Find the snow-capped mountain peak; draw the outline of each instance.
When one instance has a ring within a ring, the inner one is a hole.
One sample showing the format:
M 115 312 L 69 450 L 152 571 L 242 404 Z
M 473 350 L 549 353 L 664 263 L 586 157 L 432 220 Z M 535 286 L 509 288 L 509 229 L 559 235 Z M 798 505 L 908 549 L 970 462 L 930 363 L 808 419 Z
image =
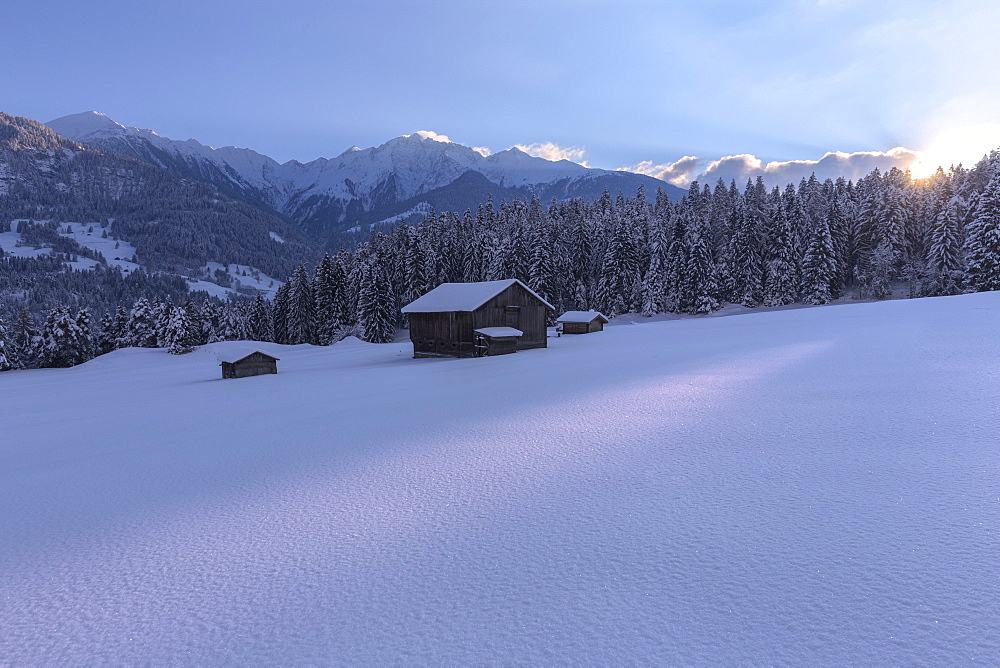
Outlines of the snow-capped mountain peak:
M 63 136 L 76 141 L 81 141 L 86 137 L 102 133 L 113 133 L 126 130 L 125 126 L 118 123 L 100 111 L 89 111 L 81 113 L 65 116 L 46 123 L 51 129 Z
M 589 168 L 566 160 L 552 161 L 531 155 L 516 147 L 494 153 L 452 142 L 447 135 L 429 130 L 420 130 L 388 140 L 379 146 L 362 149 L 354 145 L 333 159 L 319 158 L 306 163 L 293 160 L 283 163 L 249 149 L 233 147 L 213 148 L 192 139 L 177 141 L 146 130 L 117 123 L 104 114 L 92 111 L 58 118 L 46 124 L 59 134 L 103 150 L 136 158 L 176 172 L 188 178 L 209 183 L 229 195 L 268 208 L 299 222 L 307 230 L 316 234 L 353 226 L 364 219 L 383 220 L 415 206 L 414 198 L 448 187 L 469 171 L 476 172 L 498 187 L 498 196 L 571 197 L 596 197 L 604 187 L 633 194 L 641 181 L 651 193 L 658 187 L 673 188 L 647 176 Z M 457 198 L 448 198 L 449 206 L 474 207 L 478 202 Z

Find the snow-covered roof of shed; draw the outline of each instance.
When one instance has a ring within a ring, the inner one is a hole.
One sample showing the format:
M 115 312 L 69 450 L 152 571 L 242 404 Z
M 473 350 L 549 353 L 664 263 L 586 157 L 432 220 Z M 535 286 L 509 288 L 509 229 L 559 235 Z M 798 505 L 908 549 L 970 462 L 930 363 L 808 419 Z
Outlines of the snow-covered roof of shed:
M 491 338 L 506 337 L 519 337 L 523 335 L 523 331 L 510 327 L 486 327 L 474 330 L 477 333 L 479 333 Z
M 420 313 L 466 311 L 473 311 L 514 284 L 519 284 L 551 310 L 554 307 L 517 279 L 507 279 L 495 281 L 464 283 L 444 283 L 400 309 L 405 313 Z
M 591 310 L 589 311 L 567 311 L 555 321 L 567 323 L 590 323 L 596 318 L 601 318 L 603 322 L 608 323 L 609 319 L 599 312 Z
M 262 354 L 276 360 L 280 359 L 271 354 L 253 347 L 248 346 L 230 347 L 223 351 L 218 351 L 215 356 L 220 363 L 236 363 L 256 353 Z

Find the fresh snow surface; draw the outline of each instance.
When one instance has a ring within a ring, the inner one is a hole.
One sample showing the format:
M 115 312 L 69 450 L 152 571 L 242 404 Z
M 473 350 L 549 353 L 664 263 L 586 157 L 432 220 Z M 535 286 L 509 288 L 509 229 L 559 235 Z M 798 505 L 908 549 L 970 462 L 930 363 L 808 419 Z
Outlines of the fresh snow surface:
M 276 233 L 270 230 L 269 234 L 270 238 L 278 243 L 282 243 L 281 244 L 285 243 L 285 241 L 281 236 Z
M 0 664 L 663 665 L 997 665 L 1000 661 L 1000 354 L 1000 292 L 971 295 L 618 325 L 589 336 L 550 339 L 549 348 L 490 358 L 413 360 L 408 343 L 373 345 L 349 339 L 328 348 L 267 344 L 214 344 L 180 357 L 159 350 L 123 349 L 71 369 L 0 372 Z M 278 375 L 222 381 L 215 353 L 237 345 L 254 345 L 281 358 Z
M 580 323 L 590 323 L 596 318 L 600 318 L 605 322 L 609 322 L 608 318 L 602 314 L 593 310 L 588 311 L 567 311 L 557 318 L 557 322 Z
M 539 296 L 522 283 L 516 279 L 505 279 L 493 281 L 464 283 L 443 283 L 401 309 L 405 313 L 421 313 L 463 311 L 473 311 L 514 284 L 519 284 L 541 300 Z
M 510 327 L 487 327 L 474 330 L 477 333 L 479 333 L 489 337 L 518 337 L 523 335 L 523 331 Z

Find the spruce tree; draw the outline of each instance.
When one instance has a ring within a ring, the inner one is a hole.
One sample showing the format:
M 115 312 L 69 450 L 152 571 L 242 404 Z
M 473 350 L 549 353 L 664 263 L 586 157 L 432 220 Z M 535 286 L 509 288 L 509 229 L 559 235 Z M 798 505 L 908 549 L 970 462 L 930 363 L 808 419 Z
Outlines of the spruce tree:
M 687 262 L 681 283 L 683 287 L 679 291 L 679 310 L 693 314 L 706 314 L 718 309 L 720 305 L 716 297 L 717 285 L 714 275 L 714 267 L 708 240 L 708 233 L 702 225 L 693 224 L 689 227 L 686 234 Z
M 17 368 L 18 364 L 14 357 L 13 346 L 9 344 L 9 331 L 2 313 L 0 313 L 0 372 Z
M 256 341 L 271 341 L 273 337 L 271 316 L 267 304 L 262 295 L 258 294 L 254 298 L 248 311 L 247 318 L 247 338 Z
M 189 352 L 193 349 L 189 339 L 191 327 L 190 320 L 186 310 L 182 305 L 170 309 L 169 319 L 165 327 L 163 341 L 168 353 L 177 355 Z
M 802 291 L 804 299 L 807 303 L 816 305 L 828 303 L 832 298 L 831 286 L 836 276 L 835 252 L 828 222 L 825 218 L 821 218 L 815 225 L 803 262 L 803 278 Z
M 68 309 L 60 306 L 49 311 L 43 325 L 38 347 L 37 360 L 40 366 L 46 368 L 59 368 L 72 366 L 76 357 L 72 347 L 75 337 L 75 323 Z
M 343 274 L 339 263 L 329 256 L 325 254 L 321 261 L 316 267 L 313 280 L 316 338 L 319 345 L 329 345 L 334 339 L 339 329 L 344 325 L 343 304 L 345 288 Z
M 759 245 L 760 237 L 757 224 L 756 205 L 743 201 L 747 198 L 741 198 L 734 203 L 731 216 L 733 232 L 725 259 L 728 271 L 729 284 L 727 287 L 728 301 L 748 307 L 757 306 L 761 300 L 763 272 Z M 748 185 L 748 193 L 757 191 Z
M 71 365 L 80 364 L 93 358 L 95 345 L 92 328 L 92 316 L 89 309 L 85 307 L 80 309 L 77 313 L 70 331 L 71 337 L 69 344 L 69 348 L 71 359 Z
M 300 264 L 289 282 L 287 321 L 287 336 L 289 344 L 315 343 L 315 304 L 312 289 L 312 285 L 304 266 Z
M 767 254 L 766 275 L 763 288 L 763 306 L 780 306 L 790 304 L 795 301 L 798 293 L 798 275 L 792 243 L 794 233 L 786 211 L 781 206 L 772 220 L 767 238 Z
M 395 334 L 394 317 L 394 300 L 384 264 L 373 260 L 366 268 L 358 306 L 359 323 L 363 340 L 373 343 L 385 343 L 392 342 Z
M 991 178 L 979 199 L 975 217 L 970 227 L 966 245 L 967 268 L 966 272 L 968 286 L 975 291 L 1000 290 L 1000 171 Z
M 942 205 L 934 219 L 928 251 L 928 267 L 931 273 L 931 293 L 937 295 L 959 294 L 964 276 L 962 269 L 962 250 L 958 232 L 958 221 L 954 206 L 950 202 Z
M 156 325 L 149 302 L 144 298 L 139 298 L 135 303 L 130 313 L 127 328 L 127 345 L 137 347 L 157 347 L 157 336 Z

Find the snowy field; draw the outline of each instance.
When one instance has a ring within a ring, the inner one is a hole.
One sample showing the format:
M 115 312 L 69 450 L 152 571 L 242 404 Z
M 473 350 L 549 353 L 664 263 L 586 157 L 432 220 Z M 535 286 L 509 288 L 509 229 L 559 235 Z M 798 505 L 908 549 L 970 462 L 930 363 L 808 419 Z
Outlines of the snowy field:
M 0 373 L 0 663 L 57 664 L 634 664 L 998 665 L 1000 659 L 1000 292 L 983 294 L 612 326 L 601 334 L 551 339 L 549 348 L 482 360 L 412 360 L 408 343 L 372 345 L 349 340 L 329 348 L 261 345 L 281 358 L 278 375 L 223 381 L 215 358 L 229 343 L 176 358 L 158 350 L 124 349 L 72 369 Z

